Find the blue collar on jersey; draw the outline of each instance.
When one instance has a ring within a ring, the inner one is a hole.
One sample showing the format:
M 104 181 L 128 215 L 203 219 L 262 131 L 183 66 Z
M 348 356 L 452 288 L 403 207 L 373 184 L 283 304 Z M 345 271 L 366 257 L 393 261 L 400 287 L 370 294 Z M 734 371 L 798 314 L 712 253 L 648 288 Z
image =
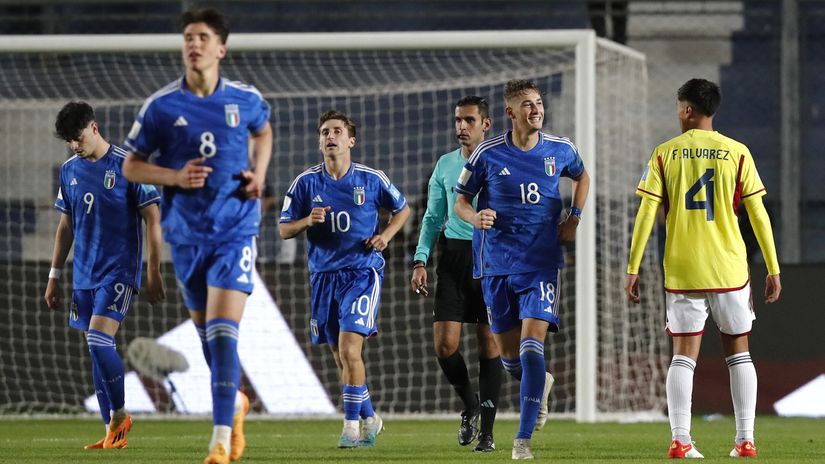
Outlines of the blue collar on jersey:
M 516 146 L 512 142 L 512 136 L 513 130 L 508 130 L 504 138 L 507 147 L 525 153 L 531 152 L 539 147 L 543 144 L 544 138 L 544 133 L 541 131 L 539 131 L 538 136 L 538 143 L 533 147 L 529 150 L 525 151 Z
M 324 174 L 324 176 L 335 182 L 343 180 L 353 172 L 355 164 L 355 162 L 351 161 L 350 162 L 350 166 L 345 175 L 340 178 L 341 179 L 336 179 L 327 171 L 325 162 L 322 163 L 322 171 Z
M 79 157 L 78 155 L 78 159 L 83 162 L 91 164 L 95 164 L 98 162 L 102 161 L 111 155 L 114 150 L 115 146 L 115 145 L 109 142 L 106 142 L 110 145 L 106 153 L 102 156 L 96 161 L 91 161 L 85 158 Z
M 205 97 L 197 97 L 189 90 L 185 84 L 185 75 L 179 79 L 179 88 L 180 92 L 186 95 L 196 98 L 209 98 L 225 89 L 225 79 L 221 76 L 219 76 L 218 84 L 215 90 L 209 95 Z

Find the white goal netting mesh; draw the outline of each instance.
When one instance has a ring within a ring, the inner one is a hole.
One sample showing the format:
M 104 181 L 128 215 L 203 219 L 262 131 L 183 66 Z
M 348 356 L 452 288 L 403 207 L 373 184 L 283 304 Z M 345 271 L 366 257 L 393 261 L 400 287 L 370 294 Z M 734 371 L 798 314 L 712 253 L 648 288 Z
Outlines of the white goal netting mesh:
M 494 133 L 508 128 L 503 103 L 503 83 L 512 78 L 534 79 L 546 93 L 546 132 L 575 138 L 575 55 L 573 49 L 545 49 L 274 52 L 231 52 L 221 68 L 224 76 L 254 84 L 271 104 L 275 140 L 274 155 L 268 175 L 269 193 L 259 245 L 258 270 L 291 332 L 335 406 L 340 404 L 340 389 L 333 360 L 325 348 L 310 346 L 308 334 L 309 294 L 303 238 L 297 239 L 297 250 L 280 242 L 276 225 L 281 199 L 290 181 L 307 166 L 320 162 L 315 125 L 319 114 L 333 107 L 349 113 L 359 126 L 354 160 L 383 170 L 406 195 L 413 209 L 412 219 L 387 250 L 388 259 L 379 318 L 380 336 L 366 343 L 367 374 L 373 401 L 380 410 L 395 413 L 443 413 L 459 410 L 458 402 L 438 367 L 432 346 L 432 299 L 422 299 L 408 290 L 409 267 L 426 201 L 426 182 L 439 155 L 456 148 L 451 118 L 455 101 L 472 93 L 490 101 Z M 144 98 L 181 74 L 179 53 L 13 53 L 0 55 L 0 135 L 3 139 L 0 167 L 0 414 L 85 412 L 84 401 L 93 394 L 88 353 L 82 334 L 66 328 L 65 313 L 49 311 L 42 301 L 58 214 L 52 209 L 59 167 L 69 154 L 65 146 L 52 136 L 54 119 L 60 107 L 71 99 L 84 99 L 95 107 L 103 136 L 121 144 Z M 597 48 L 596 107 L 596 153 L 583 154 L 595 174 L 596 195 L 589 198 L 584 220 L 597 222 L 597 293 L 598 412 L 662 411 L 667 354 L 656 235 L 644 260 L 643 305 L 628 305 L 623 294 L 624 273 L 637 200 L 633 193 L 649 149 L 646 119 L 646 70 L 644 61 L 610 48 Z M 561 332 L 547 337 L 548 367 L 558 379 L 551 396 L 553 413 L 575 412 L 575 250 L 570 249 L 562 277 Z M 168 264 L 164 266 L 169 299 L 155 308 L 139 298 L 117 336 L 121 353 L 137 337 L 159 338 L 188 319 Z M 157 412 L 185 412 L 166 384 L 142 375 L 138 378 Z M 243 386 L 252 395 L 254 410 L 270 414 L 255 374 L 245 367 Z M 508 378 L 502 391 L 500 410 L 517 411 L 518 383 Z M 474 330 L 466 330 L 462 345 L 473 379 L 477 376 Z M 288 362 L 275 353 L 260 354 L 273 366 L 271 374 L 289 378 Z M 563 183 L 563 194 L 570 197 L 569 183 Z

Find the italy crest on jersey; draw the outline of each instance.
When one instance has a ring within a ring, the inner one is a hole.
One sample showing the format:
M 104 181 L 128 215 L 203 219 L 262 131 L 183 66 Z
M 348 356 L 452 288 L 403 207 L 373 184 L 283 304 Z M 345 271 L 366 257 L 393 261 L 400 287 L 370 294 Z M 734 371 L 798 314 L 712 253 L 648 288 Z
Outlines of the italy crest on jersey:
M 549 176 L 553 177 L 556 173 L 556 168 L 555 157 L 546 157 L 544 159 L 545 173 Z
M 365 202 L 366 197 L 365 192 L 365 188 L 363 187 L 355 187 L 354 190 L 354 200 L 355 204 L 359 206 L 364 204 Z
M 115 171 L 113 170 L 107 170 L 104 177 L 104 185 L 106 189 L 111 189 L 115 186 L 116 178 Z
M 234 128 L 239 126 L 240 122 L 240 112 L 238 104 L 225 104 L 225 112 L 226 122 L 228 126 Z

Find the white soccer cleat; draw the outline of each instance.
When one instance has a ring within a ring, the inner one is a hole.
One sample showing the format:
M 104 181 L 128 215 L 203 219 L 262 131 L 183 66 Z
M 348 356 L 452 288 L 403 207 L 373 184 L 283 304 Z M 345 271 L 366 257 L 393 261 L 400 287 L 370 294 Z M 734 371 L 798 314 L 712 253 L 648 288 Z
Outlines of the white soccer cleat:
M 541 430 L 547 421 L 549 414 L 549 395 L 554 382 L 554 377 L 547 371 L 545 381 L 545 385 L 536 423 L 534 430 L 537 431 Z
M 512 460 L 530 460 L 535 459 L 531 451 L 531 439 L 520 439 L 516 438 L 514 442 L 512 453 Z
M 384 429 L 384 424 L 382 418 L 376 413 L 374 416 L 364 419 L 361 428 L 361 437 L 358 443 L 358 446 L 364 448 L 371 448 L 375 446 L 377 437 Z
M 357 448 L 359 445 L 360 438 L 357 432 L 353 434 L 345 429 L 342 432 L 338 442 L 338 448 L 350 449 L 351 448 Z

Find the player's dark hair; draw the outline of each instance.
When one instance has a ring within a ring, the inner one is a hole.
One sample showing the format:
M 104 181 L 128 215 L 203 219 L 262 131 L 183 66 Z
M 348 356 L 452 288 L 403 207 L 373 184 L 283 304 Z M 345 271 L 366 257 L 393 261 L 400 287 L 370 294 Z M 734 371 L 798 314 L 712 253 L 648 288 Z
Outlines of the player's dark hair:
M 356 126 L 352 119 L 348 117 L 345 113 L 335 110 L 331 110 L 322 114 L 319 119 L 318 123 L 317 128 L 319 132 L 324 123 L 330 120 L 334 119 L 342 121 L 347 129 L 350 137 L 356 137 Z
M 477 106 L 480 115 L 482 119 L 489 119 L 489 106 L 488 102 L 484 98 L 477 96 L 472 95 L 463 97 L 455 104 L 456 107 L 473 106 Z
M 180 30 L 183 31 L 189 25 L 195 23 L 205 23 L 216 35 L 220 36 L 222 45 L 226 43 L 229 33 L 229 26 L 228 21 L 218 10 L 211 8 L 204 8 L 200 9 L 195 9 L 184 12 L 179 19 Z
M 62 107 L 57 116 L 55 123 L 55 137 L 68 142 L 77 139 L 85 128 L 95 119 L 94 109 L 88 103 L 80 101 L 71 101 Z
M 714 115 L 718 108 L 721 102 L 721 91 L 718 85 L 705 79 L 694 78 L 688 81 L 679 88 L 677 92 L 677 97 L 679 101 L 686 102 L 698 112 L 709 117 Z
M 510 80 L 505 85 L 504 94 L 505 100 L 509 100 L 529 91 L 534 91 L 542 97 L 542 92 L 534 82 L 527 80 Z

